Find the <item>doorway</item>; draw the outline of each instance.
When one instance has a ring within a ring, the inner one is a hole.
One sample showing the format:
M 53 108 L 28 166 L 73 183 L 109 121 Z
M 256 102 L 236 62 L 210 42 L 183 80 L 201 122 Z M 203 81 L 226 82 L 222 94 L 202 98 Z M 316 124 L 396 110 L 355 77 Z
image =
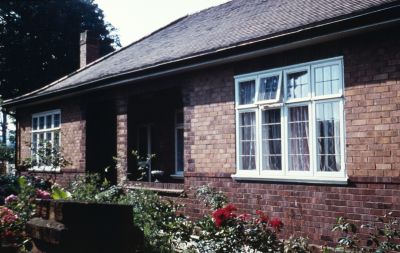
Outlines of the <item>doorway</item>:
M 99 173 L 102 177 L 107 179 L 111 183 L 116 185 L 117 177 L 114 158 L 116 155 L 116 114 L 114 101 L 97 101 L 92 103 L 87 106 L 86 123 L 86 170 L 90 173 Z

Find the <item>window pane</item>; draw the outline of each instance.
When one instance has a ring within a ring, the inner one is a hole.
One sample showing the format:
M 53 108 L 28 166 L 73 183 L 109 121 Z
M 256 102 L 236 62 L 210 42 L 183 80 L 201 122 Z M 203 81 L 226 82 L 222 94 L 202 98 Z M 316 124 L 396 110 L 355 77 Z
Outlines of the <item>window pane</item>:
M 32 151 L 35 155 L 36 153 L 38 141 L 38 135 L 36 134 L 32 134 Z
M 36 117 L 32 119 L 32 128 L 33 130 L 37 130 L 38 126 L 38 117 L 37 119 Z
M 317 167 L 319 171 L 341 171 L 340 136 L 339 104 L 339 102 L 328 102 L 326 103 L 318 103 L 316 106 L 316 119 L 317 141 Z
M 301 106 L 299 107 L 293 107 L 289 108 L 288 131 L 289 136 L 288 137 L 289 142 L 288 146 L 289 171 L 309 171 L 310 169 L 309 142 L 309 137 L 308 106 Z
M 60 126 L 60 114 L 54 114 L 54 128 L 55 128 Z
M 262 148 L 263 170 L 282 170 L 281 161 L 281 124 L 280 109 L 275 109 L 273 110 L 267 110 L 262 113 L 262 134 L 263 138 L 262 143 Z
M 340 89 L 340 73 L 339 66 L 340 65 L 336 64 L 334 65 L 319 67 L 318 67 L 314 69 L 315 79 L 315 88 L 314 86 L 316 96 L 328 95 L 333 94 L 338 94 Z
M 273 100 L 277 99 L 278 94 L 277 91 L 279 87 L 279 74 L 275 76 L 268 77 L 262 78 L 260 80 L 260 84 L 258 100 Z
M 255 97 L 255 81 L 253 80 L 249 81 L 241 82 L 239 84 L 239 104 L 250 104 L 254 103 Z
M 239 140 L 240 144 L 239 149 L 240 150 L 239 155 L 239 163 L 240 163 L 239 167 L 243 170 L 256 170 L 256 142 L 255 133 L 256 129 L 255 122 L 255 112 L 245 112 L 239 114 Z
M 46 128 L 52 128 L 52 115 L 47 115 L 46 118 Z
M 182 128 L 178 128 L 176 133 L 177 137 L 176 141 L 177 149 L 176 159 L 177 163 L 176 168 L 177 172 L 183 172 L 184 164 L 184 141 L 183 136 L 184 138 L 184 132 Z
M 61 132 L 57 131 L 55 132 L 54 133 L 54 138 L 53 145 L 56 150 L 58 150 L 60 146 L 60 133 Z
M 303 98 L 308 96 L 309 95 L 309 91 L 308 72 L 306 71 L 300 71 L 302 72 L 291 73 L 287 75 L 287 85 L 286 83 L 287 91 L 287 99 Z
M 39 117 L 39 129 L 44 129 L 45 118 L 43 117 Z

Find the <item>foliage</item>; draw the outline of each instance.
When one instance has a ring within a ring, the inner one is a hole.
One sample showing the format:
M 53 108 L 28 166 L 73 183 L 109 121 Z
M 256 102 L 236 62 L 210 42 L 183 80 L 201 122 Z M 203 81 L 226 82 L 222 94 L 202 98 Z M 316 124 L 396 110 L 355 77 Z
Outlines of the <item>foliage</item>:
M 43 86 L 79 68 L 79 34 L 87 29 L 99 36 L 100 56 L 113 51 L 115 47 L 120 46 L 119 39 L 115 34 L 115 29 L 112 25 L 105 22 L 103 12 L 93 0 L 72 0 L 64 1 L 54 0 L 42 1 L 36 0 L 32 1 L 9 0 L 0 2 L 0 59 L 0 85 L 0 94 L 7 98 L 25 93 Z
M 361 253 L 366 252 L 373 252 L 378 253 L 400 251 L 400 220 L 396 217 L 392 217 L 393 213 L 391 211 L 382 218 L 378 218 L 377 223 L 362 225 L 361 228 L 369 230 L 369 236 L 364 245 L 357 235 L 358 231 L 356 225 L 347 221 L 344 217 L 339 217 L 337 220 L 337 224 L 334 226 L 333 231 L 340 231 L 341 235 L 338 242 L 337 249 L 347 252 Z
M 196 189 L 196 197 L 202 201 L 213 210 L 215 209 L 222 208 L 228 201 L 226 197 L 222 192 L 218 192 L 213 189 L 209 186 L 208 185 L 204 185 Z
M 27 242 L 28 239 L 26 238 L 24 230 L 24 225 L 23 221 L 19 217 L 19 216 L 10 209 L 4 206 L 0 206 L 0 245 L 6 245 L 19 246 Z
M 103 180 L 99 174 L 87 174 L 84 176 L 79 176 L 75 178 L 71 185 L 71 198 L 75 200 L 84 201 L 96 201 L 95 196 L 106 190 L 110 188 L 109 182 L 105 179 Z
M 55 200 L 61 200 L 70 199 L 72 195 L 71 194 L 71 193 L 67 191 L 59 185 L 57 184 L 53 184 L 51 188 L 51 198 Z
M 15 151 L 14 147 L 7 146 L 5 143 L 1 143 L 0 146 L 0 161 L 4 161 L 13 162 L 14 160 L 15 155 Z
M 19 191 L 18 181 L 18 177 L 13 175 L 0 175 L 0 205 L 4 204 L 4 199 L 8 196 L 13 194 L 17 194 Z
M 300 237 L 290 236 L 289 239 L 285 240 L 284 243 L 284 253 L 311 253 L 312 251 L 312 249 L 309 244 L 309 239 L 305 237 Z
M 135 179 L 139 181 L 148 181 L 151 172 L 150 171 L 150 165 L 152 160 L 156 157 L 155 154 L 148 155 L 144 156 L 141 156 L 137 150 L 133 150 L 132 153 L 137 164 L 137 175 L 135 175 Z
M 31 148 L 32 152 L 32 156 L 25 159 L 22 163 L 22 167 L 25 168 L 40 167 L 38 168 L 46 167 L 46 171 L 55 171 L 59 169 L 65 168 L 66 166 L 71 165 L 71 162 L 64 157 L 62 148 L 56 145 L 52 145 L 51 141 L 40 141 L 37 149 Z
M 245 214 L 237 215 L 235 206 L 229 204 L 212 212 L 212 215 L 204 218 L 197 224 L 198 228 L 198 237 L 196 247 L 199 252 L 281 252 L 282 250 L 282 244 L 277 237 L 277 233 L 279 232 L 283 225 L 279 218 L 270 218 L 261 211 L 257 210 L 256 215 Z
M 154 192 L 143 190 L 131 190 L 126 193 L 125 197 L 120 200 L 120 203 L 133 205 L 134 220 L 134 224 L 138 225 L 144 233 L 145 239 L 145 252 L 175 252 L 174 250 L 182 248 L 189 241 L 192 229 L 192 224 L 183 215 L 179 213 L 180 205 L 170 200 L 163 200 Z
M 18 216 L 21 221 L 25 224 L 35 213 L 35 207 L 34 200 L 37 196 L 37 190 L 34 183 L 22 175 L 18 180 L 19 191 L 17 200 L 6 204 L 6 206 L 13 210 Z
M 363 225 L 362 228 L 366 228 L 369 229 L 369 238 L 367 241 L 367 246 L 373 248 L 374 252 L 385 252 L 396 251 L 400 252 L 400 219 L 393 216 L 393 212 L 389 212 L 382 218 L 378 218 L 378 222 L 379 222 L 381 226 L 378 226 L 374 224 Z

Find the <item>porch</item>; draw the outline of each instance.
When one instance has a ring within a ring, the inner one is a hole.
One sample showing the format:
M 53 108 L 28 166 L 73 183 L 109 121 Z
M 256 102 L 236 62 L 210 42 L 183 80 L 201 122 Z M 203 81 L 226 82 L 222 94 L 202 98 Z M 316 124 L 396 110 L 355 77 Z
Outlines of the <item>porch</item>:
M 123 95 L 119 94 L 111 99 L 89 100 L 86 107 L 86 172 L 100 173 L 111 182 L 121 184 L 131 188 L 145 187 L 168 193 L 177 193 L 183 190 L 184 152 L 184 123 L 182 96 L 180 88 L 170 88 L 137 94 Z

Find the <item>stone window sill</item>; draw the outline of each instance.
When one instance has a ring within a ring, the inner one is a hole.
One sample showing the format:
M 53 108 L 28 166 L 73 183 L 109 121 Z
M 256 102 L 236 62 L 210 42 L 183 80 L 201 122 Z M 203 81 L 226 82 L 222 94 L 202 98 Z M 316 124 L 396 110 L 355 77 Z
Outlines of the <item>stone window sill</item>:
M 237 174 L 235 174 L 231 176 L 235 181 L 255 181 L 276 182 L 298 183 L 314 184 L 335 185 L 347 185 L 348 183 L 348 177 L 342 178 L 308 178 L 280 177 L 267 177 L 269 178 L 263 177 L 252 176 Z

